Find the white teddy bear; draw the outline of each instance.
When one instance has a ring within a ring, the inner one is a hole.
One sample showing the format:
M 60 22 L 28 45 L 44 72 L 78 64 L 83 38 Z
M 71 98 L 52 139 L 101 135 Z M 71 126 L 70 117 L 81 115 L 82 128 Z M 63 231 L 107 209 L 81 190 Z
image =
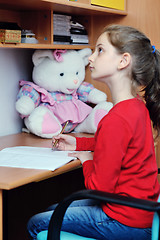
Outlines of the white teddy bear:
M 60 133 L 66 121 L 69 121 L 65 132 L 71 132 L 72 130 L 79 132 L 95 133 L 99 122 L 105 114 L 107 114 L 112 107 L 112 103 L 106 101 L 107 97 L 105 93 L 93 87 L 93 85 L 84 81 L 85 77 L 85 67 L 88 63 L 88 58 L 91 54 L 91 50 L 88 48 L 80 50 L 36 50 L 33 55 L 32 58 L 34 66 L 32 75 L 33 79 L 33 82 L 21 80 L 20 83 L 21 88 L 17 96 L 16 109 L 24 120 L 25 125 L 30 132 L 38 136 L 45 138 L 50 138 Z M 94 109 L 86 103 L 91 103 L 95 104 Z

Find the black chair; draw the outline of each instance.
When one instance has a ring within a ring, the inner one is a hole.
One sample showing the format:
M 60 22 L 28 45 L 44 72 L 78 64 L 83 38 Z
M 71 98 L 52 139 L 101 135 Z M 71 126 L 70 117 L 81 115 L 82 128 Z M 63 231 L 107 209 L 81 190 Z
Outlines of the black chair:
M 94 190 L 83 190 L 74 193 L 66 198 L 58 204 L 51 218 L 48 231 L 43 231 L 38 234 L 37 239 L 38 240 L 71 240 L 71 239 L 76 240 L 81 239 L 88 240 L 92 238 L 90 238 L 82 237 L 75 234 L 65 232 L 61 231 L 61 227 L 64 215 L 68 207 L 73 201 L 83 199 L 93 199 L 98 200 L 102 202 L 114 203 L 131 207 L 149 211 L 155 212 L 152 227 L 152 240 L 158 240 L 160 235 L 159 232 L 159 227 L 160 207 L 160 203 L 158 202 L 128 197 L 110 193 Z

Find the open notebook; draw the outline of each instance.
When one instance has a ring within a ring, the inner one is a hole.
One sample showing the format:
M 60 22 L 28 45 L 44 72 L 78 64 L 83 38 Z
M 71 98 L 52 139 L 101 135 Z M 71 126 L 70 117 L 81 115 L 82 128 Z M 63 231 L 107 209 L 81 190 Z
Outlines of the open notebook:
M 19 146 L 17 147 L 6 148 L 0 151 L 0 166 L 11 167 L 21 168 L 40 169 L 44 169 L 53 171 L 58 168 L 64 165 L 74 159 L 73 157 L 68 157 L 68 153 L 72 151 L 54 151 L 50 148 L 35 147 Z

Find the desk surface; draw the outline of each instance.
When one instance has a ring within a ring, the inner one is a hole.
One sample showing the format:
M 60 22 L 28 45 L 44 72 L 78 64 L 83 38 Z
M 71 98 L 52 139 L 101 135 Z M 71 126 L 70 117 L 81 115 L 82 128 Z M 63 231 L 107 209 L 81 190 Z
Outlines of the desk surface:
M 24 169 L 20 168 L 0 167 L 0 189 L 4 189 L 8 190 L 17 187 L 36 181 L 40 181 L 44 179 L 52 177 L 75 169 L 79 167 L 80 167 L 80 162 L 79 160 L 75 160 L 59 168 L 54 171 L 46 170 Z M 51 139 L 44 139 L 31 134 L 25 133 L 18 133 L 20 134 L 15 134 L 2 137 L 0 137 L 0 150 L 7 147 L 20 146 L 25 146 L 46 147 L 51 147 Z M 92 135 L 86 134 L 78 134 L 77 132 L 76 136 L 85 136 L 89 137 Z

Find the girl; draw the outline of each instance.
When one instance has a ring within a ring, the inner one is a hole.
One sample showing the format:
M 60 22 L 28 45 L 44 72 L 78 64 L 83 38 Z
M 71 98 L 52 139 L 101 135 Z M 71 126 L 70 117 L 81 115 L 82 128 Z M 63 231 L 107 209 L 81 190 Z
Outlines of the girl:
M 105 83 L 110 89 L 114 106 L 106 116 L 100 122 L 94 138 L 77 138 L 63 134 L 53 138 L 53 143 L 58 139 L 58 143 L 56 147 L 60 150 L 77 150 L 77 152 L 69 154 L 80 159 L 82 164 L 85 183 L 86 188 L 99 190 L 143 199 L 147 199 L 156 201 L 160 190 L 157 178 L 157 168 L 154 147 L 154 142 L 152 134 L 151 119 L 154 127 L 159 134 L 160 124 L 160 54 L 151 44 L 149 39 L 142 33 L 131 27 L 116 25 L 112 25 L 107 27 L 97 40 L 95 51 L 89 58 L 92 79 Z M 91 200 L 82 200 L 71 204 L 64 218 L 62 230 L 79 234 L 97 239 L 119 240 L 124 239 L 132 240 L 137 239 L 144 240 L 151 239 L 151 226 L 153 213 L 124 206 L 120 206 L 112 204 L 100 204 Z M 36 239 L 37 232 L 48 228 L 49 221 L 54 209 L 53 205 L 47 212 L 39 214 L 31 218 L 28 224 L 28 229 L 31 239 Z M 144 96 L 144 101 L 138 94 L 139 87 L 143 88 Z M 93 154 L 87 150 L 94 151 L 94 156 Z

